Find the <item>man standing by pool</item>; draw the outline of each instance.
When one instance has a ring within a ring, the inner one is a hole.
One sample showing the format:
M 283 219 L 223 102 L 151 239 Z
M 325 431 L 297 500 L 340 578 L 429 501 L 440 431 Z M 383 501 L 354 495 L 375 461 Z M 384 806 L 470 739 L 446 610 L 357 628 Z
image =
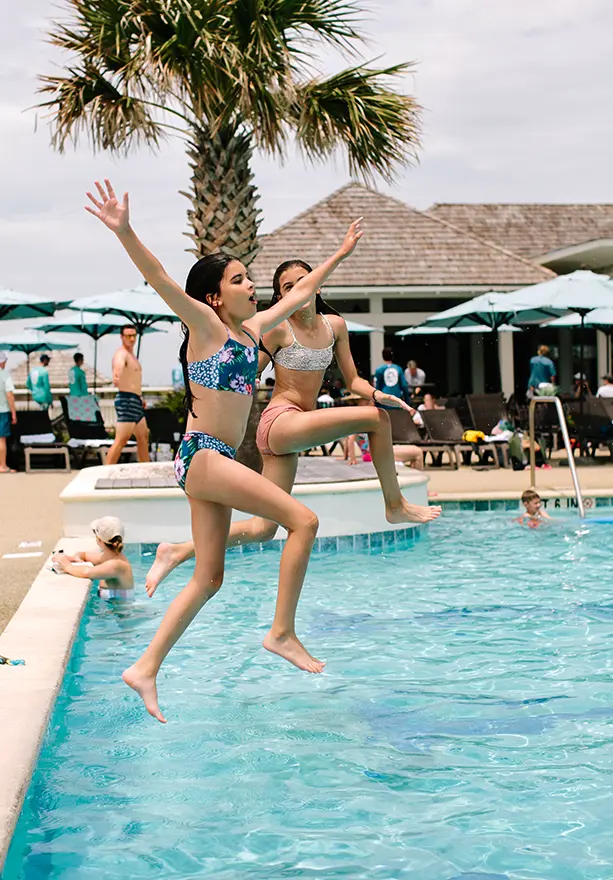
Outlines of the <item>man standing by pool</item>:
M 116 463 L 129 439 L 134 436 L 137 443 L 138 461 L 149 462 L 148 438 L 149 434 L 145 416 L 142 394 L 142 368 L 134 353 L 137 336 L 136 328 L 128 323 L 121 328 L 121 347 L 115 352 L 112 363 L 113 373 L 113 383 L 118 390 L 115 400 L 115 408 L 117 417 L 116 436 L 107 456 L 106 463 L 110 465 Z
M 382 352 L 382 358 L 384 363 L 375 370 L 374 381 L 375 388 L 383 393 L 397 397 L 408 403 L 409 389 L 404 374 L 401 367 L 393 362 L 393 353 L 390 347 L 385 347 Z

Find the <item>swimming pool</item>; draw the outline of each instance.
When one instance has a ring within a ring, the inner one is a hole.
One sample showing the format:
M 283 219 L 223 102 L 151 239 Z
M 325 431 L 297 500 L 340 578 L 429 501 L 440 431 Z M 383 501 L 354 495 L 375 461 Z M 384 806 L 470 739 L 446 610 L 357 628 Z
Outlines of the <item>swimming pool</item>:
M 161 703 L 171 723 L 157 726 L 117 678 L 148 641 L 170 596 L 186 581 L 187 570 L 177 571 L 149 602 L 145 597 L 129 608 L 91 600 L 4 870 L 3 880 L 129 880 L 139 878 L 203 878 L 264 880 L 294 877 L 442 880 L 474 876 L 568 880 L 601 880 L 611 876 L 613 795 L 612 585 L 610 554 L 613 526 L 581 526 L 575 517 L 562 517 L 547 529 L 523 530 L 504 513 L 448 514 L 411 548 L 350 554 L 317 554 L 312 561 L 299 614 L 300 631 L 312 652 L 329 660 L 325 676 L 306 676 L 257 648 L 272 616 L 277 555 L 265 553 L 229 556 L 226 585 L 171 654 L 160 679 Z

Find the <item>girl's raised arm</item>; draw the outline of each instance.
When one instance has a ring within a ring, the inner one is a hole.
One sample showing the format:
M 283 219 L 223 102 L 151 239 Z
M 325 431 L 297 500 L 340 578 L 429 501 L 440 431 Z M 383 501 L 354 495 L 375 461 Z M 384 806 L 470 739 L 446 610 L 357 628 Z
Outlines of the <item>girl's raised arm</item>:
M 129 220 L 129 203 L 128 192 L 124 193 L 122 203 L 117 199 L 110 181 L 106 178 L 104 188 L 97 180 L 95 184 L 99 194 L 99 200 L 88 191 L 87 196 L 96 208 L 86 206 L 86 210 L 101 221 L 116 235 L 132 261 L 146 280 L 176 314 L 188 327 L 197 326 L 198 330 L 206 330 L 209 323 L 212 330 L 217 325 L 218 319 L 210 307 L 190 297 L 169 276 L 160 262 L 142 243 L 131 228 Z
M 334 255 L 297 282 L 290 292 L 281 299 L 273 306 L 257 314 L 246 323 L 261 335 L 269 331 L 281 323 L 308 302 L 338 265 L 352 253 L 363 233 L 360 227 L 361 217 L 351 224 L 340 248 Z

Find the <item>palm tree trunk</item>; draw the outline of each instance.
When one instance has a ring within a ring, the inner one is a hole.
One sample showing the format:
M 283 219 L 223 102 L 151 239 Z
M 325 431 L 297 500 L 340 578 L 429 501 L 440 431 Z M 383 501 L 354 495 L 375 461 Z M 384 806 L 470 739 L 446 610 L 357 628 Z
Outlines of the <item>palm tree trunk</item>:
M 250 135 L 234 126 L 225 128 L 213 136 L 205 126 L 194 129 L 188 153 L 192 170 L 192 191 L 184 194 L 193 204 L 187 215 L 193 231 L 185 234 L 194 241 L 194 247 L 188 250 L 198 258 L 222 250 L 235 256 L 247 265 L 252 261 L 258 250 L 257 235 L 261 213 L 256 204 L 258 197 L 250 165 L 253 150 Z M 261 472 L 262 461 L 255 442 L 255 435 L 263 405 L 255 396 L 245 437 L 238 451 L 237 460 L 254 470 Z
M 190 192 L 182 192 L 193 204 L 187 215 L 193 231 L 185 233 L 195 245 L 187 250 L 199 257 L 222 250 L 235 256 L 247 265 L 254 259 L 258 249 L 257 236 L 261 212 L 257 207 L 258 197 L 250 165 L 253 149 L 251 135 L 236 125 L 223 128 L 213 135 L 206 126 L 194 127 L 187 152 L 190 160 L 192 188 Z

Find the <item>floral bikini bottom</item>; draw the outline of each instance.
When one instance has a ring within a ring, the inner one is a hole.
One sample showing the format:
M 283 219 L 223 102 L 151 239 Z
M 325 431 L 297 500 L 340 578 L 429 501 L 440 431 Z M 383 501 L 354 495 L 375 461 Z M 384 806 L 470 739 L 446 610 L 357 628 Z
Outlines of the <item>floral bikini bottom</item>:
M 202 432 L 189 432 L 184 435 L 174 461 L 174 471 L 177 482 L 185 492 L 185 484 L 189 467 L 194 456 L 200 449 L 211 449 L 232 460 L 236 458 L 236 449 L 215 437 Z

